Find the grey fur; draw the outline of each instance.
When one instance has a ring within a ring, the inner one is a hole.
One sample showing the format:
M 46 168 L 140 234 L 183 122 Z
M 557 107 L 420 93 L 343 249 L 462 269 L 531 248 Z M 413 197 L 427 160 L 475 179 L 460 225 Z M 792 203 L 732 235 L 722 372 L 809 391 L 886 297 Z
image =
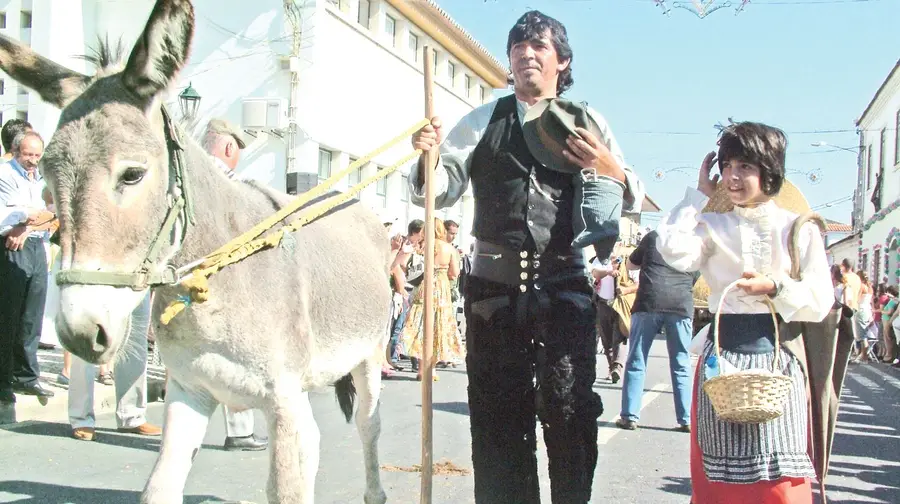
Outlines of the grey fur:
M 350 374 L 360 401 L 355 418 L 364 445 L 367 504 L 383 504 L 386 500 L 379 478 L 378 456 L 380 372 L 390 305 L 388 237 L 378 218 L 357 203 L 345 206 L 294 233 L 294 247 L 263 251 L 227 268 L 210 278 L 211 299 L 189 307 L 168 325 L 154 324 L 157 343 L 170 377 L 166 395 L 166 422 L 160 454 L 140 501 L 145 504 L 180 503 L 194 450 L 200 446 L 210 416 L 220 402 L 236 409 L 257 408 L 265 411 L 272 440 L 268 498 L 271 504 L 312 503 L 318 456 L 318 434 L 306 393 Z M 46 150 L 40 167 L 53 193 L 59 215 L 62 268 L 132 271 L 139 265 L 164 218 L 170 182 L 159 102 L 187 59 L 194 23 L 193 8 L 187 0 L 159 0 L 123 71 L 106 52 L 94 60 L 102 66 L 94 77 L 82 76 L 35 54 L 28 48 L 0 35 L 0 69 L 63 109 L 57 129 Z M 230 181 L 195 142 L 183 134 L 196 224 L 188 227 L 182 247 L 177 246 L 179 236 L 170 237 L 166 258 L 179 267 L 207 254 L 266 218 L 292 198 L 256 183 Z M 57 328 L 63 345 L 79 357 L 95 362 L 109 361 L 123 348 L 129 314 L 144 294 L 102 286 L 63 286 Z M 153 316 L 156 321 L 164 308 L 184 291 L 174 287 L 160 287 L 154 291 Z M 123 172 L 146 169 L 139 184 L 126 184 Z

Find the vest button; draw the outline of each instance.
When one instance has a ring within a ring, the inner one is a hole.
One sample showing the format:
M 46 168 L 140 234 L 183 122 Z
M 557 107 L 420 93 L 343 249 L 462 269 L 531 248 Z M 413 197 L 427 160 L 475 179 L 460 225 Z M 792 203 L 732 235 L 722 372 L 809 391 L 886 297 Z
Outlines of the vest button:
M 526 251 L 521 251 L 520 253 L 520 257 L 524 259 L 528 257 L 528 252 Z
M 527 291 L 527 286 L 523 284 L 521 284 L 519 290 L 520 288 L 520 292 L 524 292 L 523 293 Z
M 533 226 L 534 224 L 533 220 L 528 220 L 527 222 L 528 226 Z
M 520 275 L 521 280 L 527 280 L 528 278 L 528 273 L 524 272 L 523 271 Z
M 528 267 L 528 263 L 529 262 L 524 260 L 520 262 L 520 265 L 523 269 Z

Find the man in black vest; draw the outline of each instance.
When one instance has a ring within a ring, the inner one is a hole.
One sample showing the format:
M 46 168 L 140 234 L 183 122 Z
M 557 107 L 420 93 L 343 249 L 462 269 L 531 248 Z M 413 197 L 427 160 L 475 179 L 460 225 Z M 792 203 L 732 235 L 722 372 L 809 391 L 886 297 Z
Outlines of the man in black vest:
M 586 504 L 590 499 L 593 476 L 598 457 L 596 420 L 603 411 L 601 399 L 592 389 L 595 378 L 597 336 L 589 281 L 582 251 L 573 249 L 574 175 L 552 170 L 537 162 L 527 147 L 521 124 L 528 109 L 543 99 L 556 97 L 572 85 L 571 67 L 572 53 L 563 24 L 535 10 L 521 17 L 510 31 L 507 47 L 515 93 L 479 107 L 462 118 L 443 142 L 441 120 L 436 117 L 412 138 L 414 147 L 426 151 L 440 144 L 440 156 L 435 170 L 436 208 L 450 207 L 462 196 L 471 180 L 476 204 L 472 235 L 477 239 L 471 271 L 464 292 L 465 302 L 468 387 L 476 504 L 531 504 L 540 502 L 537 474 L 535 414 L 541 422 L 548 453 L 553 504 Z M 630 211 L 643 200 L 643 186 L 626 164 L 602 116 L 590 111 L 606 138 L 599 139 L 584 130 L 566 140 L 568 161 L 626 185 L 622 211 Z M 425 166 L 421 161 L 409 174 L 413 203 L 424 206 L 422 183 Z

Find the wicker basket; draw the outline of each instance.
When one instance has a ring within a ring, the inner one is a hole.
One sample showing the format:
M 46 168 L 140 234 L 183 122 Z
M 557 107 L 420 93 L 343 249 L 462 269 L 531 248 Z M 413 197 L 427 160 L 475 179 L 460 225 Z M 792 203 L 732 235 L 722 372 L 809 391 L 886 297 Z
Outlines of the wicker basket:
M 764 423 L 780 417 L 784 411 L 784 405 L 790 389 L 791 379 L 780 372 L 779 360 L 780 352 L 779 325 L 774 307 L 770 301 L 765 299 L 772 314 L 775 328 L 775 351 L 773 363 L 773 371 L 763 370 L 745 370 L 729 373 L 721 373 L 717 376 L 709 379 L 703 384 L 703 389 L 709 397 L 717 416 L 723 420 L 735 423 Z M 719 319 L 727 293 L 737 285 L 736 280 L 723 291 L 713 322 L 716 357 L 721 362 L 719 339 Z

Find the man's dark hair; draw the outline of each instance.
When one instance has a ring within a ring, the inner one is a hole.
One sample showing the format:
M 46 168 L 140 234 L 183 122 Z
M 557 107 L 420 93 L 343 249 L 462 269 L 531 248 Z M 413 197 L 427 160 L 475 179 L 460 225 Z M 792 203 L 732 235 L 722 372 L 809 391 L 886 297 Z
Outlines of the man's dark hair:
M 13 142 L 17 135 L 33 128 L 31 124 L 23 119 L 16 118 L 9 120 L 5 123 L 0 131 L 0 142 L 2 145 L 4 152 L 11 152 L 13 147 Z
M 785 176 L 785 164 L 787 141 L 785 133 L 780 129 L 756 122 L 730 123 L 720 131 L 718 158 L 720 173 L 724 164 L 733 160 L 738 160 L 760 166 L 760 183 L 762 192 L 770 197 L 778 194 L 784 182 Z
M 410 236 L 421 231 L 424 227 L 424 221 L 419 219 L 415 219 L 410 221 L 408 225 L 408 231 L 407 236 Z
M 520 17 L 509 32 L 507 46 L 507 56 L 510 56 L 513 45 L 526 41 L 539 40 L 544 36 L 545 32 L 549 30 L 551 40 L 560 62 L 568 60 L 569 64 L 566 69 L 559 73 L 557 85 L 557 95 L 560 96 L 574 84 L 574 80 L 572 76 L 572 67 L 573 53 L 568 40 L 566 28 L 559 21 L 536 10 L 531 10 Z M 515 84 L 511 74 L 508 78 L 508 84 Z
M 854 270 L 854 266 L 852 262 L 847 258 L 844 258 L 841 263 L 842 266 L 848 271 L 852 271 Z
M 449 229 L 451 227 L 459 227 L 458 223 L 452 220 L 446 220 L 443 222 L 445 229 Z

